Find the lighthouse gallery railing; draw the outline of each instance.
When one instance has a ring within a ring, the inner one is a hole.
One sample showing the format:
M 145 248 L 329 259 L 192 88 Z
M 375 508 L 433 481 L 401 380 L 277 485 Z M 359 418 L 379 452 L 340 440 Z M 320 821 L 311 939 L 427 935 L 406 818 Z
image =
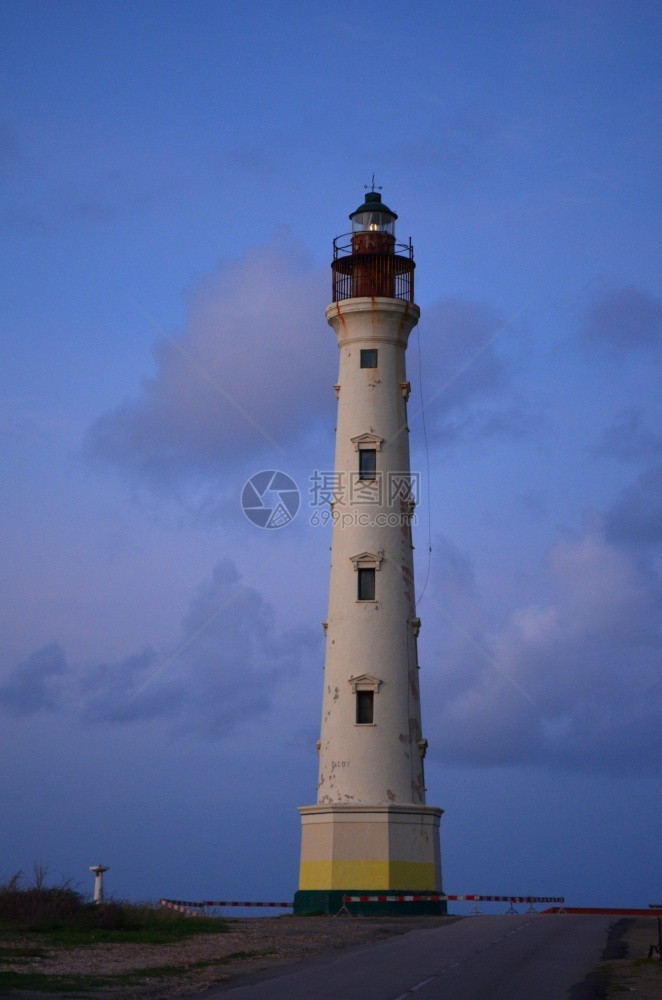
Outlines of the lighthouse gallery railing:
M 333 278 L 333 302 L 355 297 L 368 296 L 381 296 L 401 299 L 410 302 L 414 302 L 414 272 L 413 247 L 411 243 L 407 244 L 393 243 L 391 252 L 386 253 L 356 252 L 349 233 L 334 239 L 334 258 L 331 265 Z

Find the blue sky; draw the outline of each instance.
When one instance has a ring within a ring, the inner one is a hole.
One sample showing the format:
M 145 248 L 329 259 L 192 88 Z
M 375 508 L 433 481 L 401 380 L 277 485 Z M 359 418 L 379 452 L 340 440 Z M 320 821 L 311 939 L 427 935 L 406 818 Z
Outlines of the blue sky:
M 328 570 L 329 530 L 311 524 L 310 475 L 332 464 L 337 347 L 324 318 L 333 237 L 345 231 L 373 173 L 398 217 L 398 237 L 414 239 L 420 324 L 408 351 L 412 465 L 424 477 L 416 543 L 428 801 L 443 808 L 442 845 L 447 892 L 565 894 L 574 904 L 641 904 L 660 899 L 655 865 L 660 821 L 662 446 L 662 311 L 657 210 L 659 6 L 655 2 L 341 3 L 319 11 L 295 2 L 5 2 L 0 10 L 2 315 L 3 583 L 0 676 L 0 729 L 3 753 L 0 873 L 9 874 L 38 860 L 91 890 L 90 863 L 109 864 L 108 887 L 123 898 L 291 898 L 297 883 L 299 806 L 314 803 Z M 247 477 L 270 467 L 284 470 L 300 485 L 303 503 L 295 522 L 278 531 L 260 531 L 244 518 L 238 500 Z

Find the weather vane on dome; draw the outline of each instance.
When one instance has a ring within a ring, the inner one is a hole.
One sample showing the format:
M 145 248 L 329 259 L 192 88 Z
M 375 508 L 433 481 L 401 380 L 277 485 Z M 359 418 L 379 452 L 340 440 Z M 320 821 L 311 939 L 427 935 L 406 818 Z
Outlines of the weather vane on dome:
M 376 189 L 375 182 L 375 176 L 373 172 L 371 182 L 371 190 L 373 193 Z M 377 190 L 382 190 L 382 186 L 377 186 Z M 364 185 L 364 189 L 368 189 L 369 185 Z

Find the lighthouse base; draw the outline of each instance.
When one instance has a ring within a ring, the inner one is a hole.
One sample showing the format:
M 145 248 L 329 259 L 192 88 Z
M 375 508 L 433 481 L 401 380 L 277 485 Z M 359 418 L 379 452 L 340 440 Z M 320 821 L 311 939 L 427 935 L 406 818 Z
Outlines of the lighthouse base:
M 312 912 L 337 912 L 342 908 L 344 895 L 413 895 L 422 896 L 442 893 L 439 827 L 442 810 L 434 807 L 410 804 L 376 805 L 351 805 L 327 804 L 300 808 L 302 823 L 302 843 L 299 888 L 295 898 L 295 913 Z M 418 899 L 414 901 L 373 901 L 351 904 L 351 912 L 445 913 L 445 901 Z
M 425 898 L 426 894 L 415 890 L 394 892 L 386 889 L 370 891 L 353 889 L 327 891 L 319 890 L 300 890 L 295 893 L 294 902 L 294 915 L 334 915 L 342 911 L 355 915 L 390 916 L 416 916 L 445 915 L 447 911 L 446 899 Z M 415 896 L 410 900 L 405 900 L 386 898 L 396 896 Z M 346 898 L 360 896 L 360 901 Z M 375 900 L 374 896 L 381 897 Z

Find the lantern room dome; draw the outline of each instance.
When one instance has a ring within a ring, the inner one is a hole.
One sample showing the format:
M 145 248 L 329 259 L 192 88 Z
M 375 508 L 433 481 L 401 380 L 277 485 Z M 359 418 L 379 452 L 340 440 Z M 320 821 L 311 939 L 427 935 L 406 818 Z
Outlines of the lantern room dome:
M 352 222 L 353 232 L 370 231 L 380 231 L 394 234 L 394 224 L 398 215 L 382 203 L 381 194 L 375 191 L 366 192 L 364 203 L 348 216 Z
M 379 212 L 390 215 L 394 220 L 398 217 L 396 213 L 382 203 L 381 194 L 375 191 L 371 191 L 366 193 L 365 202 L 348 217 L 352 220 L 356 214 L 370 212 Z

